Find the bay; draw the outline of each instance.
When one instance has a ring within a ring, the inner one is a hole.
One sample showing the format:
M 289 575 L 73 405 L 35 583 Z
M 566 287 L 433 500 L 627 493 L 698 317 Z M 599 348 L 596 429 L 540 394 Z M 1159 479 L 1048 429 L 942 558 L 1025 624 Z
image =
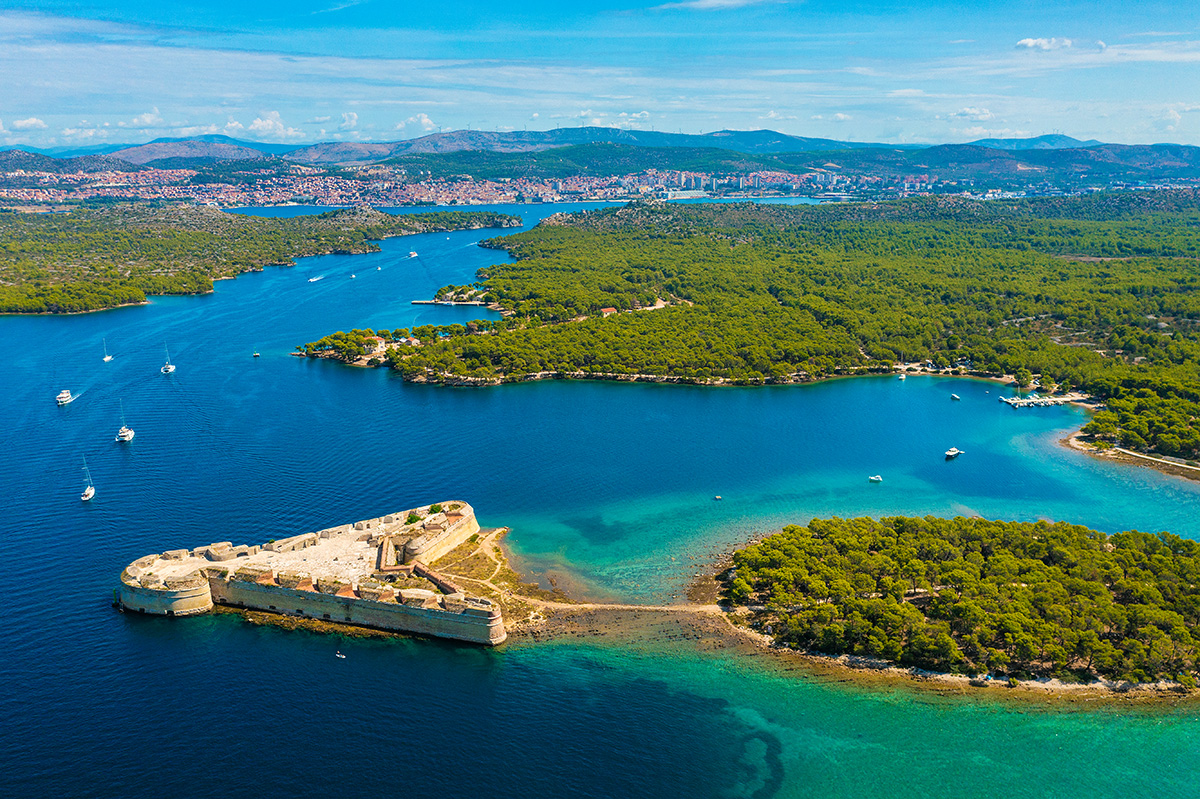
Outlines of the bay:
M 509 544 L 525 570 L 590 598 L 669 602 L 723 548 L 811 516 L 966 513 L 1006 519 L 1063 519 L 1110 531 L 1134 528 L 1200 537 L 1197 483 L 1089 459 L 1056 443 L 1086 419 L 1076 408 L 1013 410 L 995 401 L 1007 389 L 981 380 L 858 378 L 797 387 L 711 389 L 681 386 L 546 382 L 477 390 L 409 385 L 389 373 L 288 357 L 294 346 L 334 330 L 467 321 L 480 310 L 410 304 L 506 256 L 475 246 L 490 230 L 391 239 L 373 255 L 321 257 L 220 282 L 208 297 L 155 298 L 150 305 L 74 317 L 0 317 L 6 364 L 0 403 L 6 434 L 0 456 L 0 549 L 7 606 L 0 616 L 0 745 L 6 753 L 0 793 L 184 795 L 392 791 L 512 796 L 538 792 L 592 796 L 985 796 L 1192 796 L 1200 779 L 1193 753 L 1200 733 L 1196 709 L 1055 711 L 992 701 L 943 699 L 911 690 L 855 687 L 790 673 L 733 652 L 700 652 L 683 642 L 638 645 L 594 640 L 508 645 L 494 651 L 424 640 L 364 641 L 256 627 L 226 616 L 171 620 L 116 613 L 108 605 L 120 568 L 143 553 L 222 540 L 246 544 L 452 497 L 472 502 L 484 524 L 512 526 Z M 588 206 L 503 206 L 533 223 L 547 213 Z M 79 503 L 84 455 L 98 487 L 92 503 Z M 136 439 L 118 446 L 119 400 Z M 64 387 L 83 395 L 61 409 L 52 399 Z M 159 374 L 168 345 L 176 373 Z M 967 451 L 952 463 L 941 457 L 950 445 Z M 102 337 L 115 359 L 102 363 Z

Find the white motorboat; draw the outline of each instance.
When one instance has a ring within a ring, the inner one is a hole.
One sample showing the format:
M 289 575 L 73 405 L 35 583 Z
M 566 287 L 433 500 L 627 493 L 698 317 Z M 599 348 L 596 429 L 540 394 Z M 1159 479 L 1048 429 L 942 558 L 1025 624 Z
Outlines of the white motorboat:
M 72 395 L 69 389 L 63 389 L 56 397 L 56 401 L 59 406 L 65 405 L 70 403 L 77 399 L 77 395 Z
M 312 283 L 317 282 L 324 279 L 325 275 L 320 275 L 308 279 L 308 282 Z
M 965 454 L 966 451 L 960 450 L 956 447 L 952 447 L 945 452 L 945 460 L 951 460 L 957 458 L 960 454 Z
M 102 342 L 104 351 L 103 362 L 110 362 L 112 359 L 114 357 L 107 352 L 106 344 L 106 340 L 102 338 Z
M 122 424 L 117 433 L 114 441 L 123 442 L 127 442 L 132 441 L 135 435 L 134 430 L 128 427 L 124 416 L 123 407 L 123 401 L 121 401 L 121 420 Z
M 900 374 L 899 374 L 897 379 L 902 381 L 907 379 L 906 378 L 906 374 L 902 373 Z
M 878 475 L 873 475 L 868 478 L 869 482 L 876 483 L 881 483 L 883 480 L 882 476 Z
M 954 401 L 959 401 L 962 399 L 959 395 L 951 393 L 951 399 Z
M 418 257 L 418 253 L 415 251 L 410 251 L 408 255 L 409 258 L 414 258 Z
M 169 349 L 166 349 L 166 363 L 160 368 L 161 374 L 170 374 L 174 372 L 176 368 L 170 361 Z
M 86 463 L 86 458 L 84 458 L 83 472 L 85 472 L 86 486 L 80 497 L 81 501 L 89 501 L 95 496 L 95 490 L 89 470 Z

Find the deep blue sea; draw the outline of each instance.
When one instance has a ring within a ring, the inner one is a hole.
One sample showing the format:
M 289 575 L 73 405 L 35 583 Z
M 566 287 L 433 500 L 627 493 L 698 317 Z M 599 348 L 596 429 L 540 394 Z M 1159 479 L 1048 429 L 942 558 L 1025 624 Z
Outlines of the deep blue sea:
M 1089 459 L 1055 443 L 1085 420 L 1074 408 L 1014 411 L 996 401 L 1005 389 L 989 382 L 930 378 L 858 378 L 808 386 L 747 389 L 553 382 L 468 390 L 407 385 L 392 374 L 288 357 L 294 347 L 332 330 L 466 321 L 479 310 L 410 304 L 506 256 L 475 246 L 493 230 L 388 239 L 379 254 L 315 258 L 218 283 L 212 296 L 157 298 L 150 305 L 71 317 L 1 317 L 3 447 L 0 451 L 0 551 L 5 604 L 0 617 L 0 796 L 221 796 L 320 795 L 866 797 L 1194 797 L 1200 794 L 1200 715 L 1196 708 L 1056 710 L 978 699 L 946 699 L 902 688 L 864 688 L 781 670 L 760 659 L 666 640 L 635 645 L 602 639 L 509 644 L 495 650 L 428 640 L 365 641 L 253 626 L 232 615 L 166 620 L 114 612 L 110 596 L 122 566 L 143 554 L 223 540 L 250 544 L 451 497 L 470 501 L 485 525 L 512 527 L 508 545 L 531 579 L 555 579 L 578 596 L 651 603 L 672 601 L 716 553 L 757 534 L 818 516 L 973 513 L 1004 519 L 1063 519 L 1110 531 L 1134 528 L 1200 537 L 1200 484 Z M 549 213 L 582 206 L 504 207 L 532 224 Z M 121 403 L 137 438 L 128 446 L 114 443 Z M 79 502 L 85 456 L 98 489 L 92 503 Z M 64 387 L 83 396 L 61 409 L 52 399 Z M 168 347 L 177 372 L 159 374 Z M 954 462 L 941 457 L 950 445 L 967 451 Z

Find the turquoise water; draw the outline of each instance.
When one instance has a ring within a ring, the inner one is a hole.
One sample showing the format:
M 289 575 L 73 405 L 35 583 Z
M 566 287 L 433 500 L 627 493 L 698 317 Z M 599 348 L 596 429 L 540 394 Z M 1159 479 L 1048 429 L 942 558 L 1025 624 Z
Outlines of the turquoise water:
M 392 239 L 375 255 L 316 258 L 219 283 L 211 296 L 157 299 L 148 306 L 66 318 L 0 317 L 7 375 L 0 401 L 7 432 L 0 456 L 0 550 L 7 603 L 1 618 L 0 794 L 260 796 L 281 793 L 451 792 L 462 795 L 711 796 L 1195 796 L 1200 785 L 1196 710 L 1055 712 L 890 689 L 862 689 L 798 675 L 731 652 L 700 652 L 685 642 L 560 641 L 488 651 L 436 641 L 360 641 L 254 626 L 232 617 L 168 620 L 113 613 L 107 602 L 121 566 L 147 552 L 220 540 L 251 543 L 454 496 L 474 503 L 484 524 L 512 526 L 511 547 L 533 577 L 555 576 L 581 595 L 651 602 L 670 600 L 717 551 L 780 525 L 832 514 L 975 513 L 998 518 L 1063 518 L 1111 531 L 1135 527 L 1200 537 L 1199 485 L 1089 459 L 1055 443 L 1084 418 L 1074 409 L 1013 410 L 996 402 L 1002 387 L 975 380 L 861 378 L 802 387 L 745 389 L 551 382 L 477 390 L 407 385 L 389 373 L 288 358 L 290 349 L 329 330 L 463 321 L 477 310 L 409 304 L 505 256 L 473 245 L 489 231 Z M 114 444 L 120 401 L 137 436 L 131 447 Z M 84 454 L 98 485 L 95 501 L 78 502 Z M 166 343 L 179 370 L 168 378 L 157 373 Z M 562 207 L 514 207 L 528 222 Z M 52 397 L 65 386 L 83 396 L 60 409 Z M 948 464 L 941 453 L 951 445 L 968 453 Z M 101 363 L 101 337 L 116 358 Z

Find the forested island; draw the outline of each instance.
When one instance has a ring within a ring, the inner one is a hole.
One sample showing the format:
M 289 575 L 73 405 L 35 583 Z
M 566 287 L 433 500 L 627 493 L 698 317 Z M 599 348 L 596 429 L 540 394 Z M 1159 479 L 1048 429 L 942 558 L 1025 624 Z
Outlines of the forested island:
M 291 218 L 243 216 L 192 205 L 159 205 L 125 203 L 78 208 L 67 214 L 0 213 L 0 313 L 56 313 L 90 311 L 144 302 L 149 295 L 205 293 L 212 290 L 212 281 L 273 265 L 291 265 L 297 257 L 334 253 L 364 253 L 379 250 L 374 242 L 387 237 L 433 231 L 520 226 L 517 218 L 492 212 L 440 212 L 395 216 L 364 207 Z
M 936 369 L 963 374 L 1041 376 L 1041 388 L 1081 388 L 1106 404 L 1084 430 L 1091 440 L 1190 460 L 1200 453 L 1200 194 L 1182 191 L 983 202 L 954 197 L 922 198 L 886 203 L 809 206 L 640 204 L 549 218 L 533 230 L 489 242 L 520 259 L 483 270 L 473 286 L 443 288 L 439 296 L 473 296 L 506 310 L 505 319 L 386 333 L 420 338 L 420 346 L 391 346 L 379 358 L 415 381 L 480 384 L 545 377 L 638 376 L 683 382 L 753 384 L 800 382 L 844 374 L 891 371 L 897 363 L 928 362 Z M 353 330 L 307 344 L 307 353 L 353 360 L 364 354 L 367 330 Z
M 1103 678 L 1141 683 L 1168 679 L 1195 688 L 1200 622 L 1200 543 L 1164 533 L 1123 532 L 1111 536 L 1067 523 L 1018 523 L 959 517 L 954 519 L 892 517 L 814 520 L 805 527 L 793 526 L 733 554 L 733 566 L 720 577 L 727 597 L 734 606 L 749 608 L 749 625 L 794 648 L 827 655 L 852 654 L 940 672 L 1021 677 L 1054 677 L 1071 682 Z

